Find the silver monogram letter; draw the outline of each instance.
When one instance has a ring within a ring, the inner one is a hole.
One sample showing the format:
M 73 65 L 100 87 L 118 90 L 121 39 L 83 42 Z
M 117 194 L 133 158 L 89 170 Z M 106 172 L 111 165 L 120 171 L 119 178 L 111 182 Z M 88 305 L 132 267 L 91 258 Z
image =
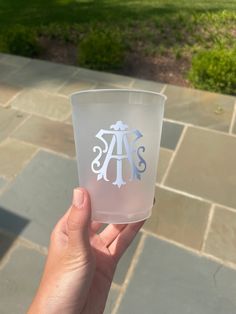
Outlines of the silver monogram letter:
M 143 136 L 139 131 L 135 129 L 129 131 L 127 126 L 122 121 L 118 121 L 109 127 L 115 131 L 101 129 L 96 135 L 96 137 L 103 142 L 104 146 L 102 149 L 100 146 L 94 146 L 93 151 L 98 153 L 97 157 L 92 161 L 91 168 L 94 173 L 97 174 L 97 180 L 105 179 L 103 180 L 108 181 L 110 180 L 107 177 L 107 170 L 109 163 L 111 159 L 116 159 L 116 180 L 112 183 L 119 187 L 126 184 L 123 178 L 122 171 L 122 166 L 123 160 L 127 159 L 130 165 L 131 173 L 130 181 L 135 180 L 141 180 L 141 175 L 146 169 L 146 163 L 140 154 L 145 152 L 145 147 L 143 146 L 135 147 L 136 142 Z M 111 139 L 109 146 L 107 141 L 102 137 L 105 135 L 110 135 Z M 106 154 L 102 166 L 100 160 L 103 154 Z M 129 138 L 131 135 L 135 135 L 135 139 L 131 141 Z M 138 166 L 136 163 L 135 158 L 138 158 Z M 113 153 L 115 148 L 116 148 L 116 153 Z M 125 151 L 123 154 L 123 150 Z

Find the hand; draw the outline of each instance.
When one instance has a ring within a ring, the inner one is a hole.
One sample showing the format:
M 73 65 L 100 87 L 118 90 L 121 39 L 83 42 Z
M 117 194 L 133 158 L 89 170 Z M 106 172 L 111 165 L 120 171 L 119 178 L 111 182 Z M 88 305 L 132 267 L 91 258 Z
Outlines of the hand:
M 97 222 L 91 222 L 91 209 L 89 196 L 85 189 L 79 188 L 74 190 L 73 205 L 60 220 L 55 227 L 51 235 L 51 240 L 47 259 L 42 279 L 37 293 L 29 309 L 28 314 L 76 314 L 80 313 L 87 314 L 99 314 L 103 313 L 117 263 L 143 224 L 143 222 L 129 224 L 109 225 L 99 234 L 96 233 L 100 228 L 102 224 Z

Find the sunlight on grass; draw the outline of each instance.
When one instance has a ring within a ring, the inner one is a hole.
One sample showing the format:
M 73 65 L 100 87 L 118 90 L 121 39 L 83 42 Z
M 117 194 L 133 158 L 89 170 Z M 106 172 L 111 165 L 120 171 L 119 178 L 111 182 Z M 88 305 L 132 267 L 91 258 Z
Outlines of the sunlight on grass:
M 94 31 L 103 32 L 108 29 L 111 34 L 118 34 L 122 39 L 126 55 L 138 55 L 140 59 L 145 58 L 153 59 L 162 57 L 185 62 L 190 66 L 192 57 L 202 50 L 219 49 L 225 49 L 234 50 L 236 46 L 236 1 L 186 0 L 139 0 L 135 1 L 115 0 L 101 0 L 97 1 L 81 0 L 33 0 L 25 4 L 25 0 L 1 0 L 0 5 L 0 51 L 16 53 L 21 47 L 20 51 L 37 51 L 35 40 L 40 42 L 50 42 L 73 46 L 76 50 L 84 39 L 90 36 Z M 21 33 L 12 42 L 10 34 L 18 29 L 22 29 Z M 36 38 L 29 40 L 27 32 L 32 32 Z M 98 56 L 100 60 L 109 60 L 108 56 Z M 85 64 L 93 64 L 92 60 L 88 60 Z M 95 47 L 92 39 L 90 43 L 91 47 Z M 22 49 L 27 44 L 30 49 Z M 22 42 L 22 32 L 25 34 Z
M 83 1 L 69 0 L 55 0 L 55 4 L 63 5 L 67 5 L 71 3 L 86 2 L 88 1 Z

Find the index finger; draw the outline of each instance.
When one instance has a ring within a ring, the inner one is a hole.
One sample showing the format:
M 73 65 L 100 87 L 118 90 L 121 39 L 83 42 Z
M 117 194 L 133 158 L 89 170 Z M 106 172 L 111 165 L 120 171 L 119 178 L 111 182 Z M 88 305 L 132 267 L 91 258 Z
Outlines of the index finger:
M 140 221 L 140 222 L 128 224 L 119 234 L 110 245 L 108 248 L 115 261 L 118 262 L 121 257 L 129 246 L 135 237 L 136 235 L 143 225 L 145 221 Z

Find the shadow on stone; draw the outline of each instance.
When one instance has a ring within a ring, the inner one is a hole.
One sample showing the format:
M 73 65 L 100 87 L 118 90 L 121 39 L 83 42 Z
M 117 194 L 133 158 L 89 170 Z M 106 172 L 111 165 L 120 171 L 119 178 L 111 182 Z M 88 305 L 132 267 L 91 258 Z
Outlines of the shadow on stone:
M 16 239 L 29 222 L 29 220 L 13 213 L 1 207 L 0 208 L 0 260 L 1 260 L 10 248 Z

